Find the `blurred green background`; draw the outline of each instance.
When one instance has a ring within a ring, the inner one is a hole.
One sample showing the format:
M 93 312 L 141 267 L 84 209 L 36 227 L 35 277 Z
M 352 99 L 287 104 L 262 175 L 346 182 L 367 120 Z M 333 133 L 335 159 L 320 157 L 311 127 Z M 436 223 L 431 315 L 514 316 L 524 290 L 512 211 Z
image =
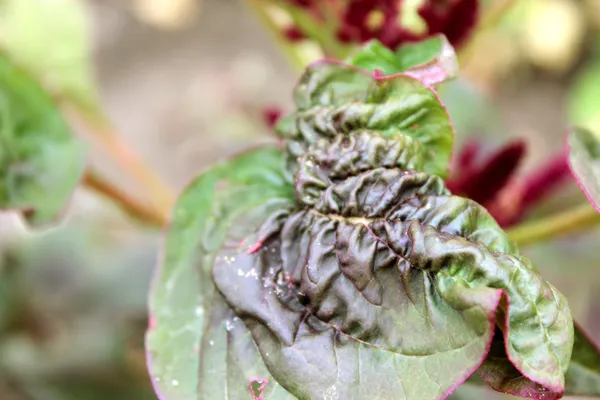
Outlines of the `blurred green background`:
M 274 105 L 288 110 L 297 75 L 252 13 L 238 0 L 49 0 L 45 3 L 85 3 L 81 20 L 68 19 L 68 23 L 81 24 L 87 36 L 73 38 L 73 47 L 89 40 L 101 104 L 130 145 L 156 168 L 172 186 L 180 190 L 203 166 L 252 145 L 275 140 L 262 119 L 262 109 Z M 155 399 L 145 368 L 143 337 L 146 326 L 146 297 L 158 251 L 160 233 L 133 222 L 111 204 L 80 188 L 73 197 L 67 221 L 59 227 L 33 233 L 24 228 L 17 216 L 0 212 L 0 400 Z M 462 61 L 462 78 L 443 89 L 444 98 L 454 119 L 459 143 L 470 137 L 481 137 L 492 148 L 518 136 L 527 140 L 529 152 L 522 174 L 562 149 L 564 134 L 569 123 L 582 124 L 600 133 L 600 3 L 596 0 L 517 0 L 495 27 L 476 34 L 472 55 Z M 567 295 L 575 316 L 594 338 L 600 339 L 600 299 L 595 295 L 600 287 L 600 229 L 524 249 L 545 276 Z M 532 219 L 586 200 L 573 183 L 529 215 Z M 125 187 L 134 187 L 100 151 L 90 148 L 92 165 Z M 498 399 L 503 397 L 487 389 L 461 388 L 452 399 Z M 49 15 L 29 15 L 29 7 L 22 7 L 17 31 L 28 34 L 41 18 L 50 19 Z M 0 0 L 0 42 L 4 47 L 14 34 L 5 20 L 6 4 L 25 0 Z M 63 37 L 42 34 L 29 43 L 34 52 Z M 64 14 L 52 15 L 55 29 L 61 30 Z M 497 3 L 487 0 L 485 6 Z

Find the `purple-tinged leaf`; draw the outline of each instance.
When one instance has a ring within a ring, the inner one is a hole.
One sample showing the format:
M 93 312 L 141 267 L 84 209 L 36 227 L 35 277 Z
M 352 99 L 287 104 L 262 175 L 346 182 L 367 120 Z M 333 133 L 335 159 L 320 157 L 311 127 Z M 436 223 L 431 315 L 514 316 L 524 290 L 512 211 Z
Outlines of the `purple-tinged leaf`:
M 384 77 L 338 63 L 321 62 L 310 67 L 294 93 L 298 111 L 277 124 L 287 147 L 287 164 L 294 180 L 283 171 L 284 157 L 279 153 L 238 159 L 206 173 L 182 197 L 174 213 L 177 222 L 169 229 L 163 268 L 154 290 L 152 309 L 158 315 L 148 334 L 151 367 L 165 399 L 255 399 L 444 400 L 478 369 L 491 385 L 497 385 L 496 360 L 504 360 L 520 386 L 514 393 L 550 400 L 562 397 L 573 344 L 573 322 L 565 298 L 537 272 L 483 207 L 471 200 L 451 195 L 440 176 L 448 168 L 453 138 L 448 116 L 434 92 L 420 81 L 402 74 Z
M 600 397 L 600 352 L 596 346 L 587 336 L 580 326 L 575 325 L 573 350 L 570 363 L 565 378 L 565 396 L 573 396 Z M 485 376 L 487 381 L 497 390 L 503 392 L 525 397 L 532 388 L 539 390 L 532 382 L 524 379 L 501 352 L 494 357 L 494 346 L 484 368 L 480 369 L 479 373 Z M 485 385 L 485 381 L 474 377 L 467 381 L 464 385 L 473 386 Z M 533 392 L 531 397 L 535 399 L 546 399 L 539 393 Z M 497 332 L 498 338 L 502 334 Z
M 575 128 L 570 131 L 567 139 L 569 148 L 569 163 L 571 170 L 577 181 L 580 187 L 585 194 L 589 201 L 596 209 L 600 211 L 600 138 L 593 132 L 580 128 Z
M 285 389 L 300 399 L 320 398 L 332 389 L 343 399 L 444 399 L 479 367 L 485 369 L 496 326 L 506 335 L 493 350 L 508 360 L 524 379 L 536 384 L 535 391 L 548 400 L 561 398 L 573 341 L 573 324 L 566 301 L 516 249 L 485 209 L 469 200 L 450 195 L 439 177 L 410 169 L 419 169 L 419 148 L 365 131 L 352 136 L 318 141 L 298 160 L 295 189 L 301 208 L 275 214 L 245 241 L 262 243 L 260 251 L 242 252 L 229 239 L 219 253 L 213 269 L 214 282 L 228 304 L 248 328 L 272 377 Z
M 232 320 L 227 324 L 231 312 L 215 291 L 209 274 L 216 252 L 222 244 L 227 231 L 234 226 L 242 232 L 251 231 L 256 219 L 262 222 L 262 214 L 268 215 L 276 209 L 291 206 L 291 183 L 283 169 L 283 154 L 279 150 L 268 148 L 249 152 L 215 166 L 199 175 L 181 195 L 173 209 L 171 222 L 166 229 L 164 247 L 150 296 L 150 324 L 146 340 L 149 367 L 156 390 L 162 400 L 199 400 L 208 398 L 219 399 L 219 395 L 211 396 L 199 390 L 207 390 L 209 384 L 221 390 L 229 387 L 223 374 L 228 364 L 221 358 L 234 356 L 239 352 L 249 353 L 235 361 L 252 363 L 253 344 L 248 341 L 243 326 Z M 247 377 L 245 381 L 231 382 L 240 393 L 244 392 L 250 400 Z M 232 340 L 231 335 L 236 336 L 232 343 L 237 348 L 228 350 L 228 340 Z M 202 377 L 202 373 L 211 374 L 215 375 L 210 379 Z M 245 371 L 251 373 L 253 369 L 244 367 L 239 374 Z M 232 363 L 231 368 L 238 364 Z

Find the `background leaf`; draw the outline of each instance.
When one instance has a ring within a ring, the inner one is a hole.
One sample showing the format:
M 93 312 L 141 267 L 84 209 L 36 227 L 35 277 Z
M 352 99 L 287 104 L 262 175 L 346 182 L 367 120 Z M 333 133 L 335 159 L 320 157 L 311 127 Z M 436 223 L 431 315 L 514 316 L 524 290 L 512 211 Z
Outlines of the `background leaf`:
M 45 223 L 54 218 L 61 209 L 78 183 L 84 168 L 84 147 L 72 137 L 66 124 L 53 102 L 36 83 L 25 73 L 14 66 L 5 55 L 0 55 L 0 209 L 17 209 L 25 212 L 30 222 L 34 224 Z
M 0 5 L 0 45 L 14 62 L 23 67 L 47 89 L 56 96 L 67 99 L 82 108 L 92 112 L 96 110 L 98 100 L 92 70 L 88 30 L 84 2 L 79 0 L 1 0 Z
M 213 307 L 214 286 L 210 277 L 210 270 L 216 253 L 235 219 L 267 204 L 291 204 L 293 197 L 291 182 L 284 172 L 284 159 L 282 151 L 272 148 L 266 148 L 246 153 L 231 160 L 218 164 L 200 175 L 181 195 L 172 212 L 172 221 L 167 229 L 162 256 L 150 296 L 150 325 L 146 340 L 150 369 L 157 392 L 165 399 L 186 400 L 207 398 L 198 395 L 199 381 L 199 369 L 201 365 L 201 346 L 205 324 L 208 331 L 215 324 L 224 326 L 225 322 L 218 313 L 216 321 L 211 318 L 218 310 Z M 221 365 L 212 365 L 215 369 Z
M 600 212 L 600 137 L 590 131 L 579 128 L 571 130 L 568 136 L 569 156 L 569 161 L 571 169 L 579 185 L 592 205 Z
M 600 86 L 600 57 L 597 57 L 587 65 L 575 79 L 569 91 L 567 100 L 569 120 L 572 124 L 586 128 L 595 132 L 600 133 L 600 96 L 598 96 L 598 89 Z
M 566 375 L 566 382 L 565 395 L 570 396 L 594 396 L 600 399 L 600 352 L 596 346 L 588 338 L 582 329 L 576 325 L 575 328 L 575 338 L 572 356 L 570 365 Z

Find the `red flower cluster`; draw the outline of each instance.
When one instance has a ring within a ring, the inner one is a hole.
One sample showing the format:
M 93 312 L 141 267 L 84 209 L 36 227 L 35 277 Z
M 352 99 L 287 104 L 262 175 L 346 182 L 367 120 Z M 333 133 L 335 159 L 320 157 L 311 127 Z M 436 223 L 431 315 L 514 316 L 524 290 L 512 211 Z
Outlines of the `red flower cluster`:
M 427 0 L 419 10 L 419 14 L 424 20 L 428 28 L 428 35 L 443 33 L 452 45 L 456 47 L 460 46 L 471 33 L 477 23 L 479 6 L 478 0 Z
M 473 29 L 477 21 L 479 4 L 477 0 L 425 0 L 424 4 L 419 8 L 418 12 L 425 22 L 427 27 L 426 33 L 416 34 L 400 25 L 401 10 L 403 0 L 347 0 L 339 16 L 337 36 L 342 43 L 362 43 L 373 39 L 377 39 L 389 48 L 394 49 L 403 43 L 417 41 L 436 34 L 443 33 L 454 46 L 458 46 L 464 42 Z M 317 2 L 310 0 L 288 0 L 295 5 L 310 10 L 313 15 L 320 15 Z M 285 34 L 288 39 L 294 41 L 304 39 L 304 34 L 296 26 L 286 29 Z
M 506 227 L 519 222 L 530 209 L 558 188 L 571 177 L 566 155 L 562 154 L 557 155 L 548 162 L 522 178 L 515 178 L 519 165 L 526 153 L 525 142 L 517 141 L 508 144 L 484 159 L 481 156 L 482 151 L 480 143 L 475 141 L 468 141 L 461 150 L 458 155 L 453 173 L 447 182 L 447 186 L 452 192 L 472 199 L 483 205 L 495 218 L 501 226 Z

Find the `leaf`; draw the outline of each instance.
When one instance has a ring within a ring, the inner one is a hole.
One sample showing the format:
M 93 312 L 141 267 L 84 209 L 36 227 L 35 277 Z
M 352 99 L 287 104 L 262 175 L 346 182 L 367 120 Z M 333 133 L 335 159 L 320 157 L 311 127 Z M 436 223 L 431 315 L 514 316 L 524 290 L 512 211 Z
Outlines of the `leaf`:
M 559 399 L 564 392 L 564 376 L 569 363 L 573 342 L 572 318 L 565 299 L 554 287 L 542 279 L 527 258 L 519 256 L 515 247 L 490 215 L 474 201 L 450 195 L 440 177 L 406 168 L 417 160 L 419 153 L 396 138 L 367 133 L 315 142 L 299 160 L 294 184 L 299 205 L 287 215 L 275 214 L 245 240 L 262 244 L 259 252 L 243 252 L 229 239 L 220 250 L 213 269 L 213 279 L 220 293 L 251 333 L 267 368 L 277 383 L 299 399 L 316 399 L 335 392 L 339 399 L 409 400 L 444 399 L 478 368 L 488 368 L 490 344 L 500 331 L 506 336 L 494 342 L 498 357 L 507 357 L 523 381 L 530 382 L 536 398 Z
M 206 338 L 215 330 L 226 327 L 226 318 L 229 312 L 219 300 L 209 275 L 215 254 L 224 241 L 227 231 L 232 227 L 244 231 L 249 228 L 236 220 L 246 218 L 246 225 L 255 217 L 262 222 L 264 214 L 293 203 L 289 180 L 283 169 L 283 155 L 279 150 L 268 148 L 252 151 L 217 165 L 199 175 L 181 195 L 172 213 L 172 220 L 166 231 L 162 256 L 150 296 L 150 309 L 151 321 L 146 340 L 149 364 L 155 386 L 162 399 L 187 400 L 209 398 L 199 395 L 199 381 L 201 368 L 220 368 L 225 366 L 216 362 L 217 356 L 228 355 L 225 351 L 215 355 L 209 350 L 227 345 L 223 342 Z M 226 387 L 223 381 L 205 379 L 202 384 L 217 383 Z M 213 357 L 210 364 L 201 364 L 208 360 Z
M 314 64 L 307 69 L 293 95 L 299 111 L 291 115 L 283 118 L 276 127 L 277 132 L 285 139 L 292 163 L 319 139 L 331 139 L 339 135 L 349 136 L 360 131 L 374 132 L 386 138 L 405 136 L 415 139 L 421 144 L 425 171 L 442 176 L 446 175 L 451 156 L 454 134 L 447 112 L 434 91 L 415 78 L 402 74 L 389 77 L 372 76 L 367 71 L 334 62 L 320 62 Z
M 591 396 L 600 397 L 600 351 L 596 345 L 587 337 L 585 333 L 577 324 L 575 327 L 575 338 L 571 363 L 566 375 L 566 387 L 565 394 L 572 396 Z
M 42 89 L 22 71 L 18 69 L 4 56 L 0 55 L 0 209 L 16 209 L 22 211 L 33 225 L 46 223 L 56 217 L 77 185 L 85 165 L 83 145 L 72 137 L 66 124 L 56 107 Z
M 93 112 L 98 109 L 98 97 L 93 76 L 90 43 L 84 2 L 77 0 L 3 0 L 0 5 L 0 45 L 11 59 L 26 70 L 54 95 L 67 99 L 85 110 Z
M 596 56 L 581 72 L 576 75 L 575 80 L 569 91 L 567 99 L 568 113 L 569 121 L 573 124 L 596 132 L 600 132 L 600 100 L 597 94 L 597 88 L 600 87 L 600 57 Z
M 570 131 L 567 139 L 569 150 L 569 164 L 578 184 L 591 204 L 600 212 L 600 138 L 593 133 L 587 130 L 579 128 L 575 128 Z
M 575 327 L 573 352 L 568 370 L 565 377 L 565 396 L 592 396 L 600 397 L 600 352 L 597 348 L 587 337 L 581 328 L 576 323 Z M 515 369 L 510 367 L 510 362 L 505 358 L 501 360 L 494 360 L 495 368 L 494 373 L 497 374 L 493 379 L 497 384 L 494 389 L 507 393 L 513 391 L 517 391 L 518 383 L 523 383 Z M 475 387 L 485 385 L 485 381 L 478 379 L 470 379 L 462 386 Z
M 455 78 L 458 73 L 458 61 L 453 48 L 443 35 L 439 35 L 432 38 L 417 42 L 402 45 L 394 52 L 375 40 L 368 43 L 349 59 L 346 63 L 371 71 L 379 70 L 382 74 L 387 76 L 402 73 L 412 76 L 429 85 L 436 85 Z

